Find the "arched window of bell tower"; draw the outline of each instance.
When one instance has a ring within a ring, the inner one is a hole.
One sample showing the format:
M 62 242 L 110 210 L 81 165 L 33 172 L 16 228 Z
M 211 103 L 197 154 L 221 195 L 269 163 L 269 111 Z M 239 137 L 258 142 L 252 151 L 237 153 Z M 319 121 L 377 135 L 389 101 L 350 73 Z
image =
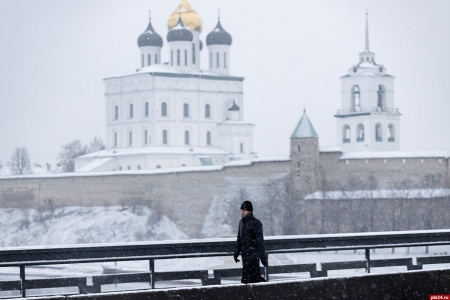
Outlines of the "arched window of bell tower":
M 388 129 L 388 141 L 391 142 L 395 142 L 395 128 L 393 124 L 389 124 Z
M 382 125 L 378 123 L 377 125 L 376 123 L 375 130 L 375 137 L 377 142 L 381 142 L 382 140 Z
M 189 116 L 189 104 L 185 103 L 183 106 L 183 116 L 184 118 L 188 118 Z
M 205 106 L 205 118 L 209 118 L 211 117 L 210 106 L 211 105 L 207 104 Z
M 161 116 L 167 116 L 167 104 L 164 102 L 162 102 L 161 107 Z
M 385 88 L 383 85 L 379 85 L 378 87 L 378 91 L 377 92 L 378 96 L 377 109 L 380 111 L 382 111 L 386 109 L 386 103 Z
M 344 125 L 343 130 L 343 142 L 346 143 L 350 143 L 350 135 L 351 137 L 350 132 L 351 134 L 350 130 L 350 126 L 348 125 Z
M 356 85 L 352 87 L 352 91 L 351 93 L 352 97 L 351 108 L 352 111 L 360 111 L 361 104 L 360 99 L 360 89 L 358 85 Z
M 357 128 L 357 142 L 363 142 L 365 138 L 364 126 L 363 124 L 359 124 Z

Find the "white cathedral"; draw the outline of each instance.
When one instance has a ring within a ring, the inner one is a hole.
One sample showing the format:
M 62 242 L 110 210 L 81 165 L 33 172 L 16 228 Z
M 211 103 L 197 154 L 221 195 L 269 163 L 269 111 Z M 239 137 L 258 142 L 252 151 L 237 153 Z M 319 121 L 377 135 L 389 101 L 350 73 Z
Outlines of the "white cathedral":
M 146 30 L 138 37 L 141 65 L 135 72 L 105 79 L 107 145 L 105 150 L 79 157 L 75 161 L 76 172 L 97 172 L 127 170 L 151 170 L 155 169 L 221 165 L 238 160 L 252 160 L 256 157 L 252 150 L 253 125 L 243 121 L 243 77 L 230 76 L 230 49 L 233 37 L 222 27 L 219 19 L 216 27 L 206 37 L 209 62 L 208 70 L 201 70 L 200 57 L 203 46 L 200 36 L 202 29 L 202 19 L 192 8 L 187 0 L 181 0 L 180 5 L 169 18 L 167 39 L 170 49 L 170 62 L 161 63 L 161 51 L 164 41 L 154 30 L 150 21 Z M 337 136 L 339 151 L 344 153 L 373 152 L 392 152 L 400 150 L 400 112 L 394 105 L 394 77 L 388 74 L 385 66 L 375 63 L 375 55 L 369 48 L 368 16 L 366 15 L 365 50 L 359 54 L 359 62 L 348 70 L 348 74 L 341 77 L 342 87 L 342 104 L 335 116 L 337 121 Z M 292 136 L 297 138 L 317 136 L 305 112 Z
M 254 156 L 252 149 L 253 125 L 243 121 L 243 84 L 244 78 L 230 75 L 230 48 L 232 44 L 232 36 L 224 30 L 219 20 L 216 27 L 206 36 L 209 65 L 207 70 L 201 69 L 200 58 L 203 48 L 203 44 L 200 38 L 203 27 L 202 19 L 186 0 L 182 0 L 179 6 L 169 18 L 167 40 L 169 47 L 169 62 L 163 63 L 161 56 L 163 38 L 154 30 L 150 19 L 147 29 L 138 38 L 141 66 L 134 72 L 104 79 L 105 85 L 106 125 L 106 150 L 78 157 L 75 162 L 76 172 L 97 172 L 127 170 L 144 170 L 215 165 L 222 165 L 234 160 L 251 160 Z

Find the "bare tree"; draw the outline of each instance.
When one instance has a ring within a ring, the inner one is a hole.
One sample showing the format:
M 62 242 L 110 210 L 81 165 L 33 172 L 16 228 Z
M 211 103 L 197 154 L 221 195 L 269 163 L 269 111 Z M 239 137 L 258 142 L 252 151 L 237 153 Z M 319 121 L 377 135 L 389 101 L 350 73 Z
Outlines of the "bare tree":
M 87 150 L 87 153 L 91 153 L 100 151 L 105 149 L 105 146 L 101 138 L 95 137 L 94 137 L 90 143 L 90 144 Z
M 64 172 L 74 172 L 75 170 L 75 158 L 86 154 L 87 152 L 87 146 L 83 146 L 80 141 L 81 140 L 75 140 L 72 142 L 61 146 L 62 150 L 59 154 L 59 165 L 61 165 L 63 173 Z
M 10 161 L 11 170 L 12 174 L 17 175 L 31 174 L 31 166 L 28 151 L 25 147 L 16 147 L 11 157 L 11 163 Z

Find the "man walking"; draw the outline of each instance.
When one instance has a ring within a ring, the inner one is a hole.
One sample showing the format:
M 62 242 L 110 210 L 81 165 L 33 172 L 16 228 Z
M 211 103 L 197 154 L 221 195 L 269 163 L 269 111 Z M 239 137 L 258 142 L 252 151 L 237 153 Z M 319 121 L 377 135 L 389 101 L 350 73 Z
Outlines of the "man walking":
M 240 261 L 237 256 L 241 255 L 243 267 L 243 274 L 241 282 L 246 283 L 264 282 L 266 280 L 261 275 L 259 261 L 266 267 L 268 266 L 267 257 L 265 253 L 263 230 L 262 223 L 253 216 L 253 207 L 251 201 L 245 201 L 241 206 L 241 211 L 242 219 L 240 220 L 235 251 L 234 254 L 234 258 L 237 264 Z

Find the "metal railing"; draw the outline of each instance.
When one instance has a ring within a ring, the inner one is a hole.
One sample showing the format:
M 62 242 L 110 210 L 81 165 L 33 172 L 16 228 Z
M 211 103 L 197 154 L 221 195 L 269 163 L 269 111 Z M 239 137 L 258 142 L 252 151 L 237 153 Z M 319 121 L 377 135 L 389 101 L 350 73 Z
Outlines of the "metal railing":
M 153 289 L 156 281 L 192 279 L 200 279 L 203 285 L 221 284 L 221 278 L 236 277 L 241 276 L 241 269 L 214 269 L 211 277 L 206 270 L 159 272 L 155 271 L 155 260 L 166 259 L 231 256 L 234 250 L 235 239 L 206 239 L 202 240 L 108 244 L 8 248 L 0 249 L 0 267 L 18 267 L 20 271 L 20 280 L 12 281 L 0 281 L 0 291 L 13 290 L 20 290 L 21 297 L 26 297 L 26 290 L 61 287 L 77 287 L 80 294 L 100 293 L 103 285 L 109 284 L 143 282 L 148 282 Z M 365 249 L 365 259 L 356 261 L 333 262 L 321 263 L 321 268 L 317 269 L 316 264 L 298 264 L 271 266 L 261 269 L 267 281 L 270 274 L 277 274 L 301 272 L 309 272 L 311 277 L 326 277 L 331 270 L 357 269 L 361 268 L 370 273 L 371 268 L 399 266 L 406 266 L 408 270 L 420 270 L 424 264 L 439 264 L 450 263 L 450 256 L 438 256 L 416 257 L 415 264 L 412 258 L 400 258 L 377 260 L 372 260 L 370 256 L 370 250 L 384 248 L 450 245 L 450 230 L 435 230 L 429 231 L 338 234 L 303 236 L 283 236 L 266 238 L 266 251 L 268 255 L 272 254 Z M 92 276 L 92 284 L 88 284 L 87 277 L 76 277 L 33 279 L 26 279 L 26 267 L 41 265 L 130 261 L 149 260 L 149 271 L 142 273 L 104 275 Z

